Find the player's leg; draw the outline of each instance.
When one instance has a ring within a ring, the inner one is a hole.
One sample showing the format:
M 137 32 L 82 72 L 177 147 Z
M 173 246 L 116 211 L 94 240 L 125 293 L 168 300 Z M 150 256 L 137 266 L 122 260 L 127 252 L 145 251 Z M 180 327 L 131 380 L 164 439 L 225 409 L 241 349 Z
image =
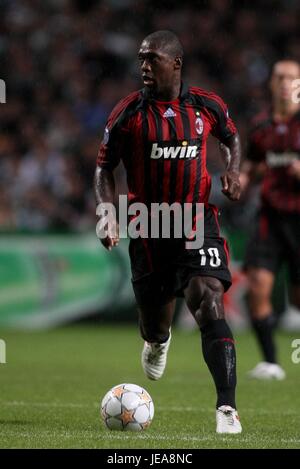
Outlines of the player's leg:
M 184 292 L 185 297 L 187 304 L 199 327 L 201 332 L 203 357 L 210 371 L 215 383 L 217 394 L 217 433 L 241 433 L 241 427 L 236 409 L 235 393 L 236 383 L 236 355 L 234 341 L 232 333 L 225 319 L 224 307 L 223 300 L 224 288 L 220 280 L 210 277 L 195 276 L 191 278 Z
M 236 359 L 234 343 L 232 333 L 225 319 L 223 300 L 224 289 L 222 283 L 217 279 L 210 277 L 202 277 L 198 276 L 192 278 L 189 282 L 187 287 L 184 291 L 186 302 L 200 329 L 202 338 L 202 349 L 204 358 L 213 377 L 217 391 L 217 407 L 224 405 L 229 405 L 236 409 L 235 395 L 236 379 Z
M 281 240 L 276 222 L 276 218 L 266 211 L 262 211 L 259 216 L 256 231 L 247 248 L 245 263 L 245 269 L 248 280 L 248 309 L 254 334 L 258 343 L 263 357 L 263 361 L 257 364 L 249 373 L 249 377 L 260 379 L 284 379 L 285 373 L 278 364 L 276 346 L 274 338 L 274 331 L 276 322 L 271 299 L 275 276 L 282 261 L 283 256 Z
M 275 324 L 271 299 L 275 276 L 273 272 L 263 268 L 253 267 L 249 267 L 247 271 L 248 285 L 248 307 L 252 325 L 254 332 L 262 353 L 265 362 L 270 363 L 277 363 L 277 359 L 275 342 L 273 336 L 273 332 Z
M 227 243 L 220 235 L 218 221 L 217 209 L 212 206 L 206 206 L 204 212 L 204 242 L 201 249 L 188 249 L 186 245 L 180 250 L 176 262 L 176 293 L 184 295 L 186 302 L 198 325 L 201 333 L 203 355 L 214 380 L 217 392 L 217 432 L 226 433 L 241 433 L 241 428 L 236 409 L 235 397 L 236 377 L 236 358 L 234 340 L 230 329 L 225 319 L 223 299 L 224 292 L 231 286 L 231 277 L 228 267 L 228 260 L 229 256 Z
M 165 274 L 163 270 L 164 265 L 160 256 L 160 244 L 150 239 L 144 239 L 139 238 L 130 240 L 129 251 L 131 263 L 132 275 L 132 283 L 135 296 L 138 307 L 140 332 L 145 342 L 142 354 L 142 366 L 148 378 L 153 379 L 159 379 L 163 374 L 166 364 L 167 354 L 171 339 L 170 330 L 175 309 L 175 297 L 171 289 L 171 283 L 168 282 L 170 276 Z
M 175 301 L 174 299 L 163 305 L 151 304 L 144 304 L 138 306 L 139 318 L 139 322 L 141 335 L 146 342 L 153 343 L 163 343 L 167 341 L 169 337 L 173 318 L 175 309 Z
M 138 309 L 139 313 L 139 322 L 141 335 L 145 341 L 142 356 L 142 364 L 145 374 L 149 379 L 156 380 L 162 376 L 166 367 L 167 355 L 171 339 L 171 327 L 175 309 L 175 300 L 172 300 L 167 303 L 162 305 L 152 304 L 150 302 L 147 304 L 139 305 Z

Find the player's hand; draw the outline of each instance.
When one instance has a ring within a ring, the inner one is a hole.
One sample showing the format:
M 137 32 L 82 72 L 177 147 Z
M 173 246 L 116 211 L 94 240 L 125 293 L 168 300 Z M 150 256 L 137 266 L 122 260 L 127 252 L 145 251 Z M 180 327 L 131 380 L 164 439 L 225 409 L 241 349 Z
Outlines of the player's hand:
M 113 247 L 118 246 L 119 242 L 119 225 L 117 221 L 115 219 L 109 220 L 109 222 L 108 223 L 106 219 L 102 224 L 101 220 L 98 222 L 96 230 L 97 236 L 104 247 L 109 251 L 111 251 Z
M 230 200 L 235 201 L 239 200 L 241 192 L 241 186 L 239 178 L 240 173 L 237 171 L 227 171 L 220 177 L 222 184 L 223 188 L 222 190 L 223 194 L 227 196 Z
M 293 176 L 300 180 L 300 160 L 296 160 L 292 162 L 289 167 L 288 170 L 289 175 Z
M 106 238 L 100 240 L 104 247 L 109 251 L 111 251 L 113 247 L 114 247 L 118 246 L 119 242 L 119 226 L 117 222 L 115 225 L 109 227 L 108 232 L 108 234 Z

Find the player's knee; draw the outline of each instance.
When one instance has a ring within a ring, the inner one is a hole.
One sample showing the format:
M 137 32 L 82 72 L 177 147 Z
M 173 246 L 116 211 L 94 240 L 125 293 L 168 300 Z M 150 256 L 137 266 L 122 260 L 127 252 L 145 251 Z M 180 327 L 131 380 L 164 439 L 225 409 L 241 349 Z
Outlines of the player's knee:
M 247 275 L 248 279 L 249 288 L 253 290 L 270 291 L 271 291 L 273 285 L 274 279 L 274 274 L 264 269 L 253 269 L 248 271 Z
M 223 298 L 224 290 L 223 286 L 219 280 L 214 278 L 206 278 L 201 280 L 201 285 L 199 290 L 200 294 L 191 298 L 192 302 L 191 300 L 188 304 L 194 315 L 196 321 L 199 327 L 204 327 L 210 320 L 224 319 L 224 313 Z
M 257 270 L 249 273 L 248 278 L 248 292 L 249 300 L 252 302 L 266 301 L 270 300 L 272 291 L 273 281 L 271 274 L 266 272 L 262 270 Z

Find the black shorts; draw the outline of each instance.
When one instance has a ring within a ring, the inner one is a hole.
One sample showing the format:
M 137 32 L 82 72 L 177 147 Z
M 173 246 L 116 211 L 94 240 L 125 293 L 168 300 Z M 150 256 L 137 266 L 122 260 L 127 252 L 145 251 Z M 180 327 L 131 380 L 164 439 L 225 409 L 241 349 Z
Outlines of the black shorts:
M 132 282 L 135 295 L 138 304 L 164 305 L 176 297 L 183 297 L 183 291 L 187 286 L 190 279 L 195 276 L 209 276 L 219 279 L 222 283 L 226 292 L 231 285 L 231 275 L 228 268 L 229 252 L 226 240 L 220 236 L 217 211 L 214 206 L 210 206 L 205 209 L 204 226 L 204 244 L 201 249 L 186 249 L 185 239 L 161 239 L 139 238 L 130 240 L 129 250 L 132 274 Z
M 278 213 L 272 209 L 262 208 L 258 214 L 257 219 L 257 224 L 254 232 L 247 247 L 244 265 L 244 271 L 251 267 L 263 268 L 270 271 L 275 274 L 277 273 L 283 263 L 287 262 L 291 283 L 296 285 L 300 285 L 300 216 L 297 214 L 290 214 Z

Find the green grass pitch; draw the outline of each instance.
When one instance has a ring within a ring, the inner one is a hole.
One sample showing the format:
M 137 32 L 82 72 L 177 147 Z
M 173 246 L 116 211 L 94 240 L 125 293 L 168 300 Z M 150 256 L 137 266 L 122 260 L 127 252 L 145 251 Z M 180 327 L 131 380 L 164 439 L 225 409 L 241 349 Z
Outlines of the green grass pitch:
M 0 337 L 6 341 L 7 364 L 0 364 L 0 448 L 153 448 L 157 449 L 178 448 L 300 448 L 300 366 L 291 362 L 291 343 L 293 338 L 299 338 L 300 333 L 291 335 L 280 333 L 278 337 L 281 361 L 287 372 L 288 378 L 282 382 L 258 382 L 247 379 L 244 373 L 258 362 L 259 357 L 254 338 L 248 333 L 236 334 L 238 365 L 238 384 L 237 401 L 243 428 L 242 435 L 221 436 L 215 434 L 215 393 L 212 381 L 200 352 L 200 340 L 197 331 L 189 332 L 174 330 L 166 373 L 159 382 L 151 382 L 145 378 L 140 365 L 141 340 L 136 327 L 106 326 L 97 325 L 93 326 L 73 326 L 45 332 L 28 333 L 1 331 Z M 99 402 L 110 387 L 123 382 L 136 383 L 146 388 L 152 396 L 155 406 L 155 416 L 150 428 L 143 433 L 112 432 L 104 428 L 99 415 Z

